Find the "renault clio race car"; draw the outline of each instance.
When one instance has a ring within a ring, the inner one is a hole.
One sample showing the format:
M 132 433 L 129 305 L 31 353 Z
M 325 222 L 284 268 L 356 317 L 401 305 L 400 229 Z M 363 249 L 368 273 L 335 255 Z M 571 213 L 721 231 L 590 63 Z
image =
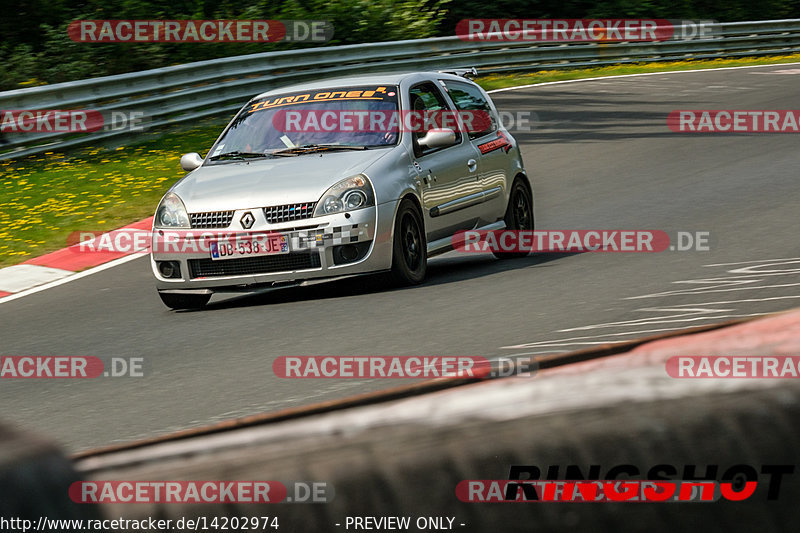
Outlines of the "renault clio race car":
M 533 192 L 515 140 L 501 123 L 491 98 L 476 84 L 462 76 L 441 71 L 339 78 L 281 88 L 255 96 L 232 120 L 204 158 L 195 152 L 181 157 L 182 168 L 190 173 L 173 185 L 160 202 L 154 218 L 151 262 L 159 295 L 168 308 L 202 308 L 214 292 L 237 292 L 327 278 L 383 271 L 397 284 L 418 284 L 425 278 L 427 258 L 453 249 L 452 236 L 463 230 L 533 229 Z M 516 257 L 521 253 L 495 253 L 499 257 Z

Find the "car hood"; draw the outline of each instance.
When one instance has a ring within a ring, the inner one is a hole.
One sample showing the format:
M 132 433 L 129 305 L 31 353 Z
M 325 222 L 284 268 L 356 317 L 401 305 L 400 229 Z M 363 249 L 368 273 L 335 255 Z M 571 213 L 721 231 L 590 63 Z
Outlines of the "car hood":
M 201 212 L 255 208 L 276 205 L 317 201 L 328 188 L 340 180 L 365 171 L 373 164 L 393 150 L 389 148 L 358 151 L 346 151 L 304 155 L 271 159 L 227 162 L 223 164 L 204 165 L 189 174 L 172 189 L 183 201 L 189 212 Z

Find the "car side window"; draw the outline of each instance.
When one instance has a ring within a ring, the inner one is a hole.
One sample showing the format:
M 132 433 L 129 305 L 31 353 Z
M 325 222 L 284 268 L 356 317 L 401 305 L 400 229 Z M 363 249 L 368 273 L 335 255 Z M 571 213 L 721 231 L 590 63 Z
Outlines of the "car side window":
M 448 80 L 442 80 L 459 112 L 463 111 L 468 113 L 462 115 L 469 138 L 474 139 L 492 133 L 498 129 L 497 122 L 491 107 L 479 88 L 467 83 Z
M 431 82 L 425 82 L 412 87 L 409 91 L 409 112 L 421 113 L 424 116 L 433 117 L 434 120 L 428 121 L 422 121 L 423 128 L 412 133 L 415 155 L 419 157 L 437 151 L 442 150 L 447 148 L 423 148 L 418 144 L 418 139 L 422 137 L 440 121 L 442 113 L 453 112 L 450 108 L 439 89 Z M 462 140 L 460 131 L 456 131 L 456 145 L 461 143 Z

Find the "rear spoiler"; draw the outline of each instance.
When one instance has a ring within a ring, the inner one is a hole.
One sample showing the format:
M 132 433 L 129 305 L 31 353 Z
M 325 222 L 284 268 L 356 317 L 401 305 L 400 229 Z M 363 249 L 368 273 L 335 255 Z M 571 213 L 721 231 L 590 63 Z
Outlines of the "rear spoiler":
M 440 70 L 437 72 L 442 73 L 451 74 L 467 78 L 470 78 L 478 75 L 477 69 L 474 67 L 469 68 L 451 69 L 444 70 Z

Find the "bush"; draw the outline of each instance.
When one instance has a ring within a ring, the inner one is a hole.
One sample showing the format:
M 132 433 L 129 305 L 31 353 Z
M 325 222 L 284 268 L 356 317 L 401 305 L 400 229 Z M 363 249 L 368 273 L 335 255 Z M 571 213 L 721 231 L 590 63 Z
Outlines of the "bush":
M 3 14 L 0 23 L 0 91 L 47 83 L 54 83 L 142 70 L 214 58 L 318 45 L 295 43 L 120 44 L 85 44 L 71 41 L 67 35 L 67 27 L 71 21 L 82 19 L 304 19 L 327 20 L 333 24 L 335 33 L 330 45 L 413 39 L 453 34 L 458 21 L 467 18 L 627 18 L 710 19 L 722 22 L 729 21 L 800 17 L 800 0 L 766 0 L 757 3 L 749 0 L 496 0 L 489 2 L 482 0 L 176 0 L 28 0 L 18 3 L 16 11 Z

